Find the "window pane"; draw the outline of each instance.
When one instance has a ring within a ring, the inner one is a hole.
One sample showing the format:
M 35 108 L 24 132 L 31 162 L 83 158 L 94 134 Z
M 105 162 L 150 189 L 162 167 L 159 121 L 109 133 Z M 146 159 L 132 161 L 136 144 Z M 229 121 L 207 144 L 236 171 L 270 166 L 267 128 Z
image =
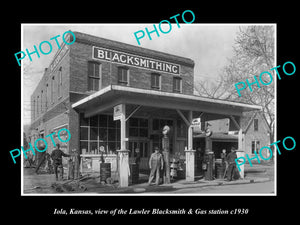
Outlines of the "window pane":
M 140 127 L 148 127 L 148 119 L 145 119 L 141 118 L 140 121 Z
M 152 124 L 153 130 L 159 130 L 159 120 L 157 119 L 153 119 L 153 123 Z
M 138 118 L 130 118 L 129 121 L 129 126 L 139 127 L 138 126 Z
M 115 151 L 117 149 L 116 142 L 108 142 L 108 151 Z
M 92 116 L 94 117 L 90 117 L 90 126 L 97 127 L 98 127 L 98 116 Z
M 139 133 L 140 137 L 148 137 L 148 128 L 140 128 L 139 130 L 140 132 Z
M 107 142 L 99 142 L 99 150 L 101 146 L 104 148 L 105 152 L 107 151 Z
M 160 87 L 159 83 L 160 75 L 158 74 L 151 74 L 151 87 L 155 88 L 159 88 Z
M 98 147 L 98 143 L 96 142 L 89 142 L 90 152 L 92 153 L 96 153 Z
M 166 120 L 160 120 L 160 125 L 159 129 L 161 129 L 161 131 L 166 124 L 167 126 L 167 124 Z
M 86 127 L 81 127 L 80 130 L 80 140 L 88 140 L 88 128 Z
M 92 85 L 94 85 L 93 90 L 98 91 L 99 89 L 99 79 L 93 79 L 94 84 Z
M 116 126 L 116 122 L 113 120 L 113 116 L 108 116 L 108 127 L 115 128 Z
M 138 135 L 138 128 L 129 128 L 129 136 L 132 136 L 137 137 Z
M 180 92 L 181 90 L 181 79 L 179 78 L 173 78 L 173 91 Z
M 99 126 L 102 127 L 106 128 L 107 126 L 107 116 L 105 115 L 100 115 L 99 118 Z
M 107 141 L 107 129 L 105 128 L 99 128 L 99 140 L 102 141 Z
M 119 150 L 120 148 L 120 142 L 116 142 L 116 150 Z
M 108 141 L 116 141 L 116 129 L 109 128 L 108 131 Z
M 88 153 L 88 141 L 80 141 L 80 152 L 81 154 Z
M 118 70 L 118 79 L 119 83 L 126 83 L 127 85 L 128 81 L 128 76 L 127 78 L 128 74 L 128 69 L 126 68 L 119 67 Z
M 167 119 L 166 124 L 171 127 L 172 125 L 173 127 L 173 121 L 172 120 L 168 120 Z
M 99 75 L 99 71 L 100 65 L 95 63 L 94 66 L 95 71 L 94 72 L 93 76 L 95 77 L 99 77 L 97 78 L 101 77 Z
M 97 140 L 98 138 L 98 128 L 91 127 L 90 130 L 90 140 Z
M 116 141 L 120 141 L 120 129 L 116 129 Z

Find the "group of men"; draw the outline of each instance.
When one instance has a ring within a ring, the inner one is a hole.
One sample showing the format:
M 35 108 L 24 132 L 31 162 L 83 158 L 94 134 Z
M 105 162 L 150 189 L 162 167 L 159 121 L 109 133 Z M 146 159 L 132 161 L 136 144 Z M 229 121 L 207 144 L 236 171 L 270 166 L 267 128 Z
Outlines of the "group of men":
M 48 172 L 52 173 L 53 169 L 55 174 L 56 180 L 58 180 L 58 169 L 60 169 L 60 174 L 61 179 L 62 181 L 64 172 L 62 162 L 62 157 L 71 157 L 71 155 L 64 153 L 60 148 L 60 144 L 58 143 L 56 143 L 56 148 L 52 151 L 51 155 L 48 153 L 43 152 L 41 156 L 40 158 L 39 156 L 38 164 L 35 171 L 38 174 L 39 169 L 41 166 L 45 161 L 47 162 Z M 37 147 L 41 150 L 45 148 L 42 144 Z M 50 159 L 50 158 L 52 159 L 52 164 Z
M 151 184 L 153 180 L 155 176 L 156 177 L 155 182 L 156 185 L 159 185 L 161 170 L 163 170 L 164 166 L 163 156 L 160 152 L 158 147 L 154 147 L 154 153 L 152 153 L 150 158 L 149 161 L 150 174 L 149 176 L 148 185 L 152 185 Z M 226 153 L 225 156 L 226 170 L 225 170 L 227 181 L 231 181 L 239 178 L 239 173 L 237 170 L 235 159 L 237 158 L 236 150 L 233 146 L 230 153 L 226 156 Z

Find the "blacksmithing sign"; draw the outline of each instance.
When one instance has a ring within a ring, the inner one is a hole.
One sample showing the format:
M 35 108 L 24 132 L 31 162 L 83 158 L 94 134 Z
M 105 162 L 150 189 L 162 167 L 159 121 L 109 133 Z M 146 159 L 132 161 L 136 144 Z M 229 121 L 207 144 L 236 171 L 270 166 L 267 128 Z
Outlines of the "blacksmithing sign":
M 163 61 L 153 59 L 140 56 L 117 51 L 93 46 L 93 58 L 112 62 L 131 66 L 153 70 L 153 71 L 169 73 L 179 75 L 180 73 L 180 65 Z

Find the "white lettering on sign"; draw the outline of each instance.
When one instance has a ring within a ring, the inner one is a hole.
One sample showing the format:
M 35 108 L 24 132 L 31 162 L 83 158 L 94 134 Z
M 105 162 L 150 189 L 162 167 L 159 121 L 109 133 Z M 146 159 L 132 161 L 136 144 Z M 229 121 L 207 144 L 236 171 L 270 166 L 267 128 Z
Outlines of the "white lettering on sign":
M 128 65 L 141 68 L 144 68 L 156 71 L 174 74 L 179 75 L 180 73 L 180 65 L 153 59 L 139 56 L 126 53 L 107 49 L 101 48 L 94 46 L 93 47 L 93 58 L 112 62 L 122 64 Z

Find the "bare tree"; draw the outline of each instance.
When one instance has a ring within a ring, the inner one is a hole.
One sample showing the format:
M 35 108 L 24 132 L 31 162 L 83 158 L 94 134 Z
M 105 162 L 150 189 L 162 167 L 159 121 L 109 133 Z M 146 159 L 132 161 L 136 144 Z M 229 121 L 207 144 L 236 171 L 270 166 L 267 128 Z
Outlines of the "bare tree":
M 271 68 L 275 67 L 274 62 L 274 27 L 270 25 L 266 26 L 246 26 L 240 27 L 236 37 L 233 56 L 229 61 L 228 65 L 224 67 L 217 82 L 213 85 L 207 85 L 207 83 L 196 83 L 196 89 L 200 95 L 203 95 L 208 97 L 224 99 L 259 105 L 263 107 L 263 115 L 265 118 L 271 131 L 270 140 L 273 143 L 274 127 L 274 122 L 275 118 L 274 113 L 274 99 L 275 95 L 274 90 L 274 81 L 270 84 L 266 86 L 261 85 L 260 89 L 256 84 L 251 86 L 253 90 L 252 93 L 248 87 L 241 92 L 242 96 L 239 96 L 235 86 L 236 83 L 241 82 L 246 82 L 247 78 L 250 84 L 255 81 L 253 76 L 257 76 L 259 80 L 259 76 L 262 72 L 267 71 L 272 74 L 273 80 L 274 80 L 276 76 L 274 71 L 270 71 Z M 269 83 L 271 78 L 266 75 L 261 77 L 264 83 Z

